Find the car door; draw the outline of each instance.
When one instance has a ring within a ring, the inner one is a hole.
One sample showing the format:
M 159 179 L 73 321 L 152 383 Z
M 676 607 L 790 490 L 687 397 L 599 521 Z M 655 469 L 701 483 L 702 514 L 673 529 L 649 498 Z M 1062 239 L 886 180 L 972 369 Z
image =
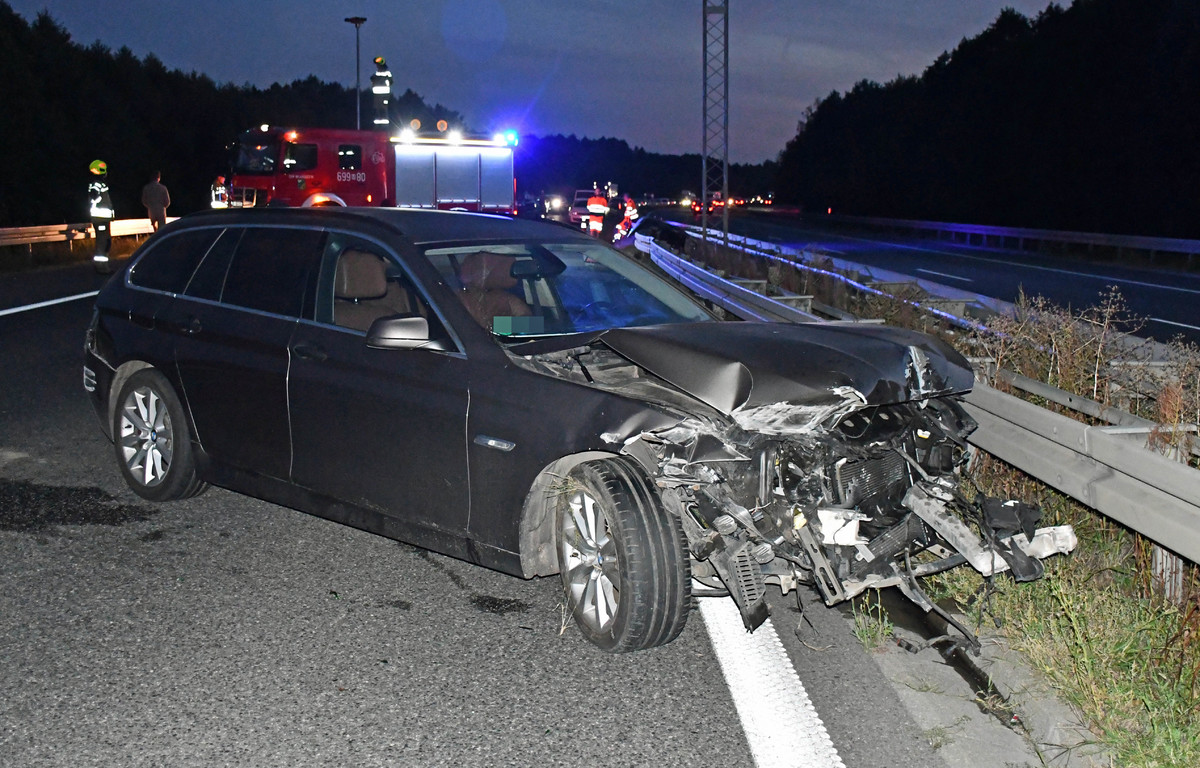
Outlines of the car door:
M 195 423 L 196 437 L 212 460 L 257 474 L 286 480 L 291 464 L 291 445 L 287 403 L 288 345 L 308 294 L 310 303 L 325 234 L 319 228 L 256 226 L 228 228 L 200 264 L 185 290 L 169 307 L 163 324 L 175 334 L 175 364 Z
M 330 238 L 313 316 L 298 323 L 291 345 L 292 363 L 288 385 L 293 441 L 292 482 L 325 496 L 377 512 L 398 521 L 403 538 L 413 539 L 412 526 L 421 530 L 417 541 L 445 552 L 457 553 L 466 530 L 469 508 L 469 488 L 466 473 L 465 425 L 468 406 L 468 360 L 394 251 L 375 243 L 334 234 Z M 440 349 L 376 349 L 366 346 L 366 329 L 376 316 L 425 315 Z M 349 278 L 344 268 L 352 259 L 365 269 L 373 264 L 379 274 Z M 386 290 L 379 287 L 380 274 L 386 274 Z

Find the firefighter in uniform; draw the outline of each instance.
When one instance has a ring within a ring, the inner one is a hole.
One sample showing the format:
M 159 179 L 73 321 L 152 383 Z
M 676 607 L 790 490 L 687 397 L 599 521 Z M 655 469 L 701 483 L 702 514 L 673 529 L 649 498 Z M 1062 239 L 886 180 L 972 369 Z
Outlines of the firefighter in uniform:
M 638 210 L 634 201 L 629 194 L 625 194 L 623 202 L 623 217 L 616 229 L 613 240 L 615 242 L 627 236 L 633 228 L 633 222 L 638 218 L 639 214 Z
M 608 213 L 609 208 L 607 199 L 599 189 L 595 189 L 593 195 L 587 200 L 588 220 L 588 233 L 593 237 L 599 237 L 602 232 L 604 216 Z
M 93 176 L 88 188 L 89 206 L 89 214 L 95 235 L 95 249 L 92 263 L 98 271 L 105 272 L 111 271 L 109 254 L 111 243 L 111 223 L 115 216 L 107 182 L 107 167 L 105 162 L 97 159 L 88 166 Z
M 210 191 L 210 207 L 214 209 L 223 209 L 229 207 L 228 189 L 226 185 L 224 176 L 218 175 L 215 179 Z
M 389 124 L 389 103 L 391 94 L 392 78 L 384 57 L 380 56 L 373 59 L 377 71 L 370 76 L 373 97 L 374 113 L 373 123 L 377 126 L 385 126 Z

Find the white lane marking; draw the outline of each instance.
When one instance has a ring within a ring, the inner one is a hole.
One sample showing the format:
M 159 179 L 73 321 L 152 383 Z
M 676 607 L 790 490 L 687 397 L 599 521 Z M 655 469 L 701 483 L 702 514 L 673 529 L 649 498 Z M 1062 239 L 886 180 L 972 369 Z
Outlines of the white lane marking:
M 928 274 L 955 280 L 970 283 L 974 282 L 974 280 L 969 278 L 936 271 L 918 268 L 915 271 Z
M 746 632 L 736 605 L 731 598 L 699 598 L 699 607 L 737 710 L 757 768 L 846 768 L 811 702 L 769 619 L 752 634 Z
M 0 316 L 19 313 L 45 307 L 91 297 L 98 295 L 99 290 L 75 295 L 12 308 L 0 310 Z
M 1013 267 L 1020 267 L 1078 277 L 1083 277 L 1111 284 L 1116 283 L 1193 294 L 1200 294 L 1200 289 L 1187 288 L 1098 274 L 1037 265 L 1000 259 L 995 259 L 935 249 L 843 235 L 842 238 L 902 249 L 955 257 Z
M 1200 330 L 1200 326 L 1192 325 L 1185 323 L 1163 319 L 1162 318 L 1150 317 L 1149 320 L 1160 323 L 1196 330 Z

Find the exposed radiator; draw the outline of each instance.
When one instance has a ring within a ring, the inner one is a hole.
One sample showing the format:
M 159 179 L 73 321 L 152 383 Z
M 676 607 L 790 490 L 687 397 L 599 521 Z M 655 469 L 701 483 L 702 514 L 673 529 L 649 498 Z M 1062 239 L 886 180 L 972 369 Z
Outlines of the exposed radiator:
M 831 497 L 838 506 L 849 507 L 864 499 L 893 488 L 905 488 L 912 484 L 907 463 L 898 453 L 891 451 L 878 458 L 864 459 L 845 459 L 834 464 L 831 468 L 829 475 L 832 481 Z

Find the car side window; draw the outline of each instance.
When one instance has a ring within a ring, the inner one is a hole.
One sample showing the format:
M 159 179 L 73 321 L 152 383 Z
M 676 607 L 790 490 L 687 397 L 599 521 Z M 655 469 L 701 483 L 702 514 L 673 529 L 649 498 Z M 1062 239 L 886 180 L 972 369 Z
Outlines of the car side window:
M 378 318 L 396 316 L 422 316 L 429 321 L 431 338 L 441 338 L 446 336 L 436 315 L 430 308 L 406 271 L 395 258 L 374 244 L 334 235 L 329 245 L 324 277 L 319 291 L 315 317 L 316 321 L 365 332 Z
M 239 227 L 233 227 L 225 230 L 209 250 L 187 284 L 184 294 L 190 297 L 215 301 L 219 301 L 230 263 L 238 242 L 245 230 Z
M 131 284 L 139 287 L 173 293 L 182 293 L 200 263 L 223 230 L 218 228 L 184 231 L 159 240 L 142 254 L 130 270 L 129 279 Z
M 301 228 L 251 227 L 247 229 L 241 238 L 227 273 L 220 299 L 224 303 L 275 314 L 298 317 L 303 314 L 310 283 L 314 282 L 325 239 L 324 230 Z

